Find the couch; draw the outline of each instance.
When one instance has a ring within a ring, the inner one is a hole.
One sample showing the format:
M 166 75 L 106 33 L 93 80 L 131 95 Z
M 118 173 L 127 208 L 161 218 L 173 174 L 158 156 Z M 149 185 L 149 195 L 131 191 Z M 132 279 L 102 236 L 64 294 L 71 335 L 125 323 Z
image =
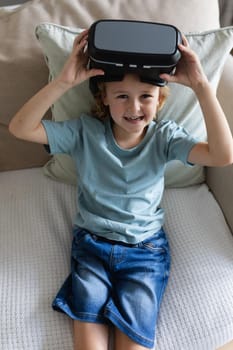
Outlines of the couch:
M 72 350 L 72 322 L 64 315 L 52 311 L 51 303 L 58 289 L 69 271 L 71 236 L 71 222 L 77 209 L 75 195 L 78 184 L 74 181 L 72 165 L 67 158 L 50 158 L 42 146 L 18 140 L 8 133 L 9 121 L 20 106 L 50 79 L 54 78 L 66 58 L 75 35 L 99 18 L 123 18 L 172 23 L 186 33 L 191 45 L 197 50 L 211 82 L 217 90 L 218 96 L 233 131 L 233 58 L 229 55 L 233 41 L 232 28 L 219 30 L 219 9 L 217 0 L 193 0 L 185 3 L 181 0 L 112 1 L 108 0 L 87 1 L 75 0 L 33 0 L 13 9 L 0 8 L 0 35 L 1 41 L 0 60 L 0 189 L 0 348 L 4 350 Z M 166 175 L 166 188 L 162 203 L 166 213 L 165 229 L 170 242 L 172 261 L 170 277 L 160 311 L 156 336 L 158 350 L 206 350 L 233 349 L 233 185 L 233 166 L 222 168 L 184 168 L 179 164 L 169 164 Z M 168 102 L 159 118 L 175 118 L 198 137 L 205 138 L 205 130 L 202 116 L 191 92 L 172 85 Z M 77 90 L 51 107 L 46 118 L 69 118 L 65 112 L 70 108 L 76 117 L 91 105 L 87 86 L 82 86 L 80 91 L 81 97 L 76 106 Z M 113 349 L 110 338 L 109 349 Z

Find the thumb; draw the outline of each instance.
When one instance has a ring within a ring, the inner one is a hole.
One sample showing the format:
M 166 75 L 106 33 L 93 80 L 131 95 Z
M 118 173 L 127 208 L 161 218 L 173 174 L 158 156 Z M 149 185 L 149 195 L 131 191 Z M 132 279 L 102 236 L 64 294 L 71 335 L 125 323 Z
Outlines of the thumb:
M 104 71 L 100 69 L 95 69 L 93 68 L 87 71 L 87 78 L 90 78 L 96 76 L 100 75 L 98 76 L 102 76 L 106 73 Z
M 177 79 L 175 75 L 172 75 L 164 73 L 159 75 L 161 79 L 162 79 L 168 82 L 169 83 L 173 83 L 177 82 Z

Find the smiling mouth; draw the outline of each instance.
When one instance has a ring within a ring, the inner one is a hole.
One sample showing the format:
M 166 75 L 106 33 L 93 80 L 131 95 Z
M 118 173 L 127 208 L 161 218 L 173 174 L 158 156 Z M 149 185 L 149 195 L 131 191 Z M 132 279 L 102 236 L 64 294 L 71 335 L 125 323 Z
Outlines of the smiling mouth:
M 144 119 L 144 116 L 141 116 L 137 117 L 125 117 L 126 120 L 132 122 L 136 121 L 140 121 Z

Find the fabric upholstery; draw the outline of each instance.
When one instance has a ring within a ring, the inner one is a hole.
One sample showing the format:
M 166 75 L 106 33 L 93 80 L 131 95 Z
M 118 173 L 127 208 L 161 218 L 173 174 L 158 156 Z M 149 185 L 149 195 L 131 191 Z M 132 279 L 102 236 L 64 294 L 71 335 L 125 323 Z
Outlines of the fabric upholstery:
M 6 350 L 38 350 L 45 349 L 72 350 L 72 325 L 69 318 L 52 310 L 50 304 L 69 271 L 72 232 L 71 223 L 76 209 L 75 186 L 53 181 L 43 175 L 41 169 L 27 169 L 19 171 L 0 173 L 0 192 L 5 201 L 0 201 L 1 218 L 0 223 L 1 308 L 0 327 L 0 348 Z M 162 205 L 166 212 L 165 230 L 169 239 L 172 259 L 170 276 L 160 311 L 157 330 L 158 344 L 157 350 L 213 350 L 231 340 L 233 325 L 232 313 L 233 307 L 233 284 L 232 261 L 233 239 L 220 208 L 205 184 L 179 189 L 166 189 Z

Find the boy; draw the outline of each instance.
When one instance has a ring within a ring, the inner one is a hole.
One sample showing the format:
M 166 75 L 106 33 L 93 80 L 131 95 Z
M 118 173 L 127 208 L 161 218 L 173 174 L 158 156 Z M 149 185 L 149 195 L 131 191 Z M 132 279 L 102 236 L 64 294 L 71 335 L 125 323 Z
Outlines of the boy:
M 74 346 L 76 350 L 107 350 L 109 326 L 115 325 L 115 350 L 141 350 L 154 347 L 156 322 L 159 308 L 168 278 L 170 261 L 168 244 L 163 229 L 163 211 L 159 206 L 164 186 L 164 168 L 166 163 L 173 159 L 179 159 L 185 163 L 213 166 L 225 166 L 233 163 L 233 147 L 232 136 L 224 114 L 195 54 L 189 47 L 185 37 L 179 48 L 182 56 L 172 77 L 163 73 L 160 77 L 168 81 L 182 84 L 192 89 L 201 105 L 207 129 L 208 142 L 198 142 L 182 128 L 171 121 L 158 123 L 154 120 L 157 112 L 164 102 L 165 92 L 155 84 L 142 83 L 136 74 L 126 74 L 122 81 L 106 82 L 100 87 L 100 99 L 104 110 L 99 121 L 97 112 L 95 117 L 84 115 L 77 120 L 56 123 L 42 120 L 47 109 L 69 89 L 89 78 L 104 74 L 103 70 L 87 68 L 88 57 L 85 49 L 87 42 L 88 30 L 75 39 L 72 53 L 58 77 L 46 86 L 27 102 L 11 121 L 9 129 L 16 136 L 26 140 L 49 145 L 51 153 L 68 153 L 74 158 L 79 179 L 78 197 L 79 211 L 74 221 L 74 235 L 72 249 L 71 273 L 60 290 L 53 303 L 53 308 L 64 312 L 74 319 Z

